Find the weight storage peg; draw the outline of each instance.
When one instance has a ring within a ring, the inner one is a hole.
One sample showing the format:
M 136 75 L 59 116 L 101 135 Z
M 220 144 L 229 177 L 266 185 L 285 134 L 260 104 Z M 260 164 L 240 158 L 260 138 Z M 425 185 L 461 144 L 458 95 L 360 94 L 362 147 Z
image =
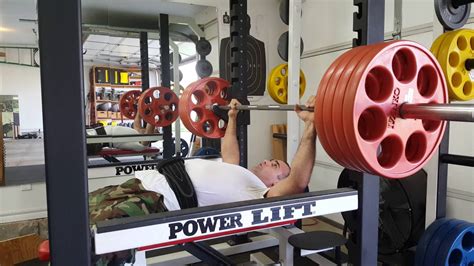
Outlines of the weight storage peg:
M 212 74 L 213 70 L 212 64 L 208 61 L 204 59 L 200 59 L 196 64 L 196 66 L 195 68 L 198 75 L 201 78 L 209 77 Z

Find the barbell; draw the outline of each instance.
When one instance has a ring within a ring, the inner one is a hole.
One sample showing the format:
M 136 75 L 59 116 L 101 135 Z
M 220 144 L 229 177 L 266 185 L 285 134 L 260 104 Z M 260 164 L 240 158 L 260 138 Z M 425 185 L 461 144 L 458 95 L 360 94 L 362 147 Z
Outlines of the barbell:
M 320 82 L 316 97 L 314 122 L 321 144 L 331 158 L 342 166 L 355 170 L 392 178 L 401 178 L 415 173 L 430 159 L 440 142 L 445 128 L 443 120 L 474 121 L 474 107 L 470 105 L 448 105 L 448 91 L 441 68 L 431 53 L 421 45 L 408 41 L 393 41 L 384 43 L 358 47 L 348 51 L 336 59 L 327 70 Z M 231 86 L 227 81 L 217 78 L 208 78 L 191 83 L 180 98 L 179 109 L 181 121 L 194 134 L 209 138 L 219 138 L 224 136 L 226 123 L 213 112 L 214 108 L 228 109 L 227 89 Z M 241 105 L 236 109 L 245 110 L 271 110 L 290 111 L 295 109 L 295 105 Z

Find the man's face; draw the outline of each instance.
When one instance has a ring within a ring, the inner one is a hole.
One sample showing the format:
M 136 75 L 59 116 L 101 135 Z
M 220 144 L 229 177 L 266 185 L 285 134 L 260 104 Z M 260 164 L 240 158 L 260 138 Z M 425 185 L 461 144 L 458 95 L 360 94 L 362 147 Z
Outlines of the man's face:
M 284 161 L 272 159 L 273 160 L 265 160 L 252 168 L 252 172 L 260 178 L 268 188 L 274 185 L 285 178 L 289 175 L 290 169 Z

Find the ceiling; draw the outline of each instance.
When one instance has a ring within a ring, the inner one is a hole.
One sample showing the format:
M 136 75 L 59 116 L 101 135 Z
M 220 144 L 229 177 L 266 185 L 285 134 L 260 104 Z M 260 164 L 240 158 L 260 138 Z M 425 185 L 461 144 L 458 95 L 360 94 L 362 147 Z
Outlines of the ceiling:
M 84 55 L 83 54 L 84 61 L 90 61 L 100 63 L 108 63 L 124 65 L 138 65 L 140 61 L 140 48 L 139 39 L 135 38 L 116 37 L 103 35 L 98 35 L 90 34 L 87 38 L 83 45 Z M 149 40 L 148 45 L 149 49 L 148 50 L 150 62 L 153 65 L 157 66 L 157 64 L 160 60 L 159 40 Z M 192 57 L 196 54 L 194 42 L 177 42 L 178 47 L 183 60 Z
M 104 25 L 118 27 L 128 27 L 154 30 L 158 30 L 158 15 L 161 13 L 177 16 L 193 17 L 206 8 L 206 6 L 193 4 L 193 0 L 186 3 L 177 3 L 171 0 L 82 0 L 82 9 L 83 23 L 87 24 Z M 37 27 L 36 0 L 0 0 L 0 45 L 29 46 L 37 46 L 37 39 L 35 33 Z

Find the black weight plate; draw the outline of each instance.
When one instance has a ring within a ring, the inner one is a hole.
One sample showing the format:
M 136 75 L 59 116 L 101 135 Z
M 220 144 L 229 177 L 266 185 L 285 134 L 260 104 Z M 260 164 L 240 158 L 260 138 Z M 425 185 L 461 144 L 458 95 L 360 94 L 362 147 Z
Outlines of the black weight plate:
M 289 0 L 282 0 L 280 1 L 279 10 L 279 14 L 282 21 L 287 25 L 289 24 Z
M 170 79 L 173 83 L 174 81 L 174 69 L 173 67 L 170 71 Z M 181 70 L 179 70 L 179 81 L 182 81 L 183 77 L 183 74 Z
M 470 4 L 460 6 L 457 8 L 453 7 L 452 0 L 435 0 L 435 11 L 439 21 L 443 25 L 445 29 L 454 30 L 463 27 L 466 23 L 469 17 L 471 8 Z
M 196 64 L 196 71 L 199 77 L 201 78 L 208 77 L 212 74 L 213 70 L 213 68 L 210 62 L 206 60 L 199 60 Z
M 250 35 L 247 42 L 247 49 L 245 59 L 246 61 L 244 65 L 247 74 L 247 78 L 244 82 L 248 90 L 248 96 L 263 96 L 265 91 L 266 79 L 266 69 L 265 46 L 263 42 Z M 220 77 L 231 81 L 231 63 L 230 38 L 225 38 L 221 40 L 220 46 L 219 67 Z
M 197 41 L 196 46 L 196 51 L 199 55 L 204 56 L 205 56 L 209 55 L 212 49 L 211 43 L 207 40 L 205 39 L 201 39 Z
M 287 61 L 288 61 L 288 48 L 289 32 L 287 31 L 281 35 L 278 41 L 278 53 L 282 60 Z M 304 43 L 302 37 L 300 40 L 300 56 L 302 55 L 304 48 Z
M 180 142 L 180 157 L 186 157 L 188 155 L 189 151 L 189 146 L 187 142 L 183 139 L 181 137 Z M 175 144 L 175 139 L 173 136 L 172 140 L 173 142 L 173 147 Z

